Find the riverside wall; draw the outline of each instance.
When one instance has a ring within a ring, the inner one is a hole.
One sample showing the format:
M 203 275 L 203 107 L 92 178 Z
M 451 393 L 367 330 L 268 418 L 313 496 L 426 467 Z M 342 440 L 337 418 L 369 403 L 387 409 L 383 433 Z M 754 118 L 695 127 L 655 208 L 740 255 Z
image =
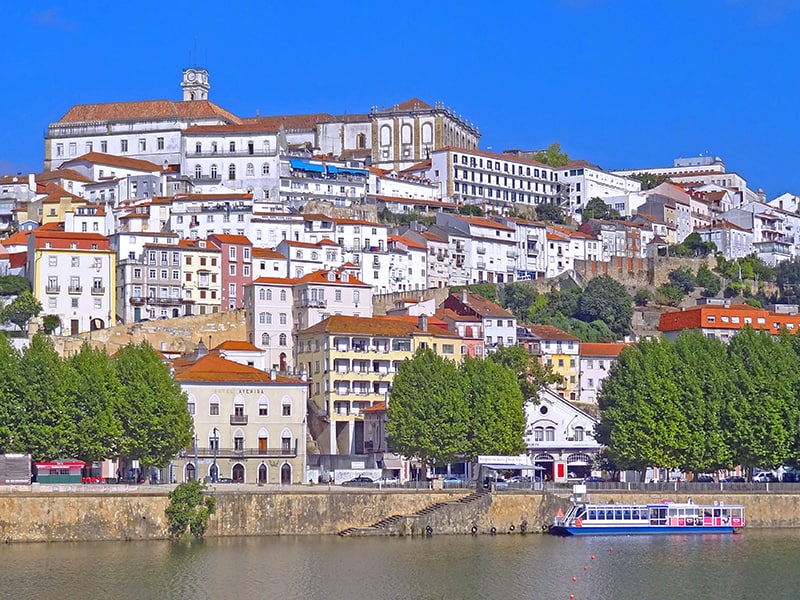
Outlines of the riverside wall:
M 434 534 L 469 534 L 475 526 L 477 533 L 522 531 L 523 523 L 529 532 L 537 532 L 551 522 L 559 507 L 567 508 L 567 496 L 531 491 L 488 493 L 470 502 L 456 502 L 470 494 L 470 490 L 367 490 L 318 487 L 305 490 L 272 490 L 251 486 L 222 490 L 218 488 L 210 492 L 217 498 L 217 511 L 211 520 L 207 537 L 335 534 L 348 528 L 366 527 L 392 515 L 404 516 L 384 532 L 396 535 L 419 535 L 430 526 Z M 7 542 L 29 542 L 163 539 L 167 537 L 167 523 L 164 511 L 168 504 L 167 488 L 133 488 L 129 491 L 102 491 L 98 490 L 62 491 L 0 490 L 0 540 Z M 722 499 L 726 504 L 745 504 L 748 528 L 800 527 L 800 495 L 788 493 L 752 493 L 694 493 L 693 500 L 698 504 Z M 592 494 L 592 501 L 646 502 L 655 500 L 652 493 L 647 494 L 612 490 Z M 685 502 L 687 494 L 665 493 L 662 497 Z M 436 510 L 423 511 L 434 504 L 441 504 Z

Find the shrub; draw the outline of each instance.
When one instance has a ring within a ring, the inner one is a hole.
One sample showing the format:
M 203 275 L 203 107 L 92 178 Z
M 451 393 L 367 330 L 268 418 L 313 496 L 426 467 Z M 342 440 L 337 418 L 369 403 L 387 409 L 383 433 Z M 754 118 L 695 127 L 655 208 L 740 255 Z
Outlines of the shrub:
M 188 529 L 191 536 L 199 539 L 203 537 L 207 529 L 210 517 L 216 511 L 216 501 L 214 497 L 203 495 L 204 485 L 196 481 L 179 484 L 169 495 L 169 504 L 165 511 L 169 526 L 169 532 L 172 537 L 178 538 L 183 536 Z

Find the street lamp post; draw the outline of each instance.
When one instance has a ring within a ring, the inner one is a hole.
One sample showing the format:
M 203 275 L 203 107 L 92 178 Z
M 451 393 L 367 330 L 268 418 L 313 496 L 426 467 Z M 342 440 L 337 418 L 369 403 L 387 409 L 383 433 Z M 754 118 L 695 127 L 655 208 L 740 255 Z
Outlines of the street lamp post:
M 198 458 L 198 439 L 196 431 L 193 432 L 194 456 L 194 478 L 193 476 L 194 481 L 199 481 Z
M 212 429 L 214 443 L 213 452 L 212 478 L 212 483 L 217 483 L 218 478 L 217 459 L 217 453 L 219 438 L 219 433 L 216 427 Z

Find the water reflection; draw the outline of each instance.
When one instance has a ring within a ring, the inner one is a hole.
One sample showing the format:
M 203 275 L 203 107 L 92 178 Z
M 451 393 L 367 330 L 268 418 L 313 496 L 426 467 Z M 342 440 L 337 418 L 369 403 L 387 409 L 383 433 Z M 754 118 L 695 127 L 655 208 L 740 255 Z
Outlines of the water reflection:
M 5 573 L 0 598 L 66 598 L 103 599 L 252 597 L 311 600 L 378 598 L 382 600 L 404 599 L 569 599 L 615 600 L 663 598 L 693 600 L 698 598 L 743 599 L 800 597 L 800 578 L 795 563 L 800 547 L 800 531 L 749 531 L 739 536 L 705 536 L 554 538 L 540 535 L 436 536 L 430 539 L 309 537 L 236 538 L 181 545 L 164 542 L 25 544 L 5 544 L 0 551 Z

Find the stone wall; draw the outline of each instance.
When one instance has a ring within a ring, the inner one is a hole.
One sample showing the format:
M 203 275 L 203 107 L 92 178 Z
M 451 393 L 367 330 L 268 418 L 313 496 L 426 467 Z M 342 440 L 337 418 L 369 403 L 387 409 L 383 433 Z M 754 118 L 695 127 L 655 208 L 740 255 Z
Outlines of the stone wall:
M 136 343 L 147 341 L 157 350 L 182 353 L 192 351 L 201 339 L 210 349 L 226 340 L 247 341 L 248 337 L 244 310 L 230 311 L 121 325 L 74 336 L 51 336 L 56 349 L 63 357 L 77 352 L 85 341 L 92 346 L 106 349 L 111 355 L 131 342 Z
M 435 534 L 469 534 L 474 524 L 480 533 L 520 531 L 524 521 L 530 532 L 537 532 L 551 522 L 559 507 L 567 509 L 566 493 L 558 495 L 532 491 L 504 492 L 484 495 L 472 502 L 462 504 L 455 501 L 470 494 L 470 490 L 447 490 L 441 491 L 328 489 L 324 486 L 288 491 L 247 486 L 219 486 L 214 492 L 219 510 L 212 518 L 207 536 L 226 537 L 257 535 L 300 535 L 335 534 L 350 527 L 365 527 L 392 515 L 408 515 L 392 533 L 399 535 L 422 535 L 428 525 Z M 50 492 L 5 488 L 0 491 L 0 540 L 8 542 L 81 541 L 162 539 L 168 535 L 164 511 L 168 503 L 167 487 L 81 486 L 70 492 L 65 485 L 62 491 Z M 747 526 L 753 528 L 800 527 L 800 496 L 794 493 L 726 493 L 701 492 L 691 494 L 696 505 L 721 500 L 728 504 L 743 504 L 746 508 Z M 592 501 L 649 502 L 654 500 L 653 492 L 610 491 L 592 492 Z M 658 493 L 658 497 L 686 502 L 687 493 Z M 413 514 L 437 503 L 450 503 L 421 515 Z

